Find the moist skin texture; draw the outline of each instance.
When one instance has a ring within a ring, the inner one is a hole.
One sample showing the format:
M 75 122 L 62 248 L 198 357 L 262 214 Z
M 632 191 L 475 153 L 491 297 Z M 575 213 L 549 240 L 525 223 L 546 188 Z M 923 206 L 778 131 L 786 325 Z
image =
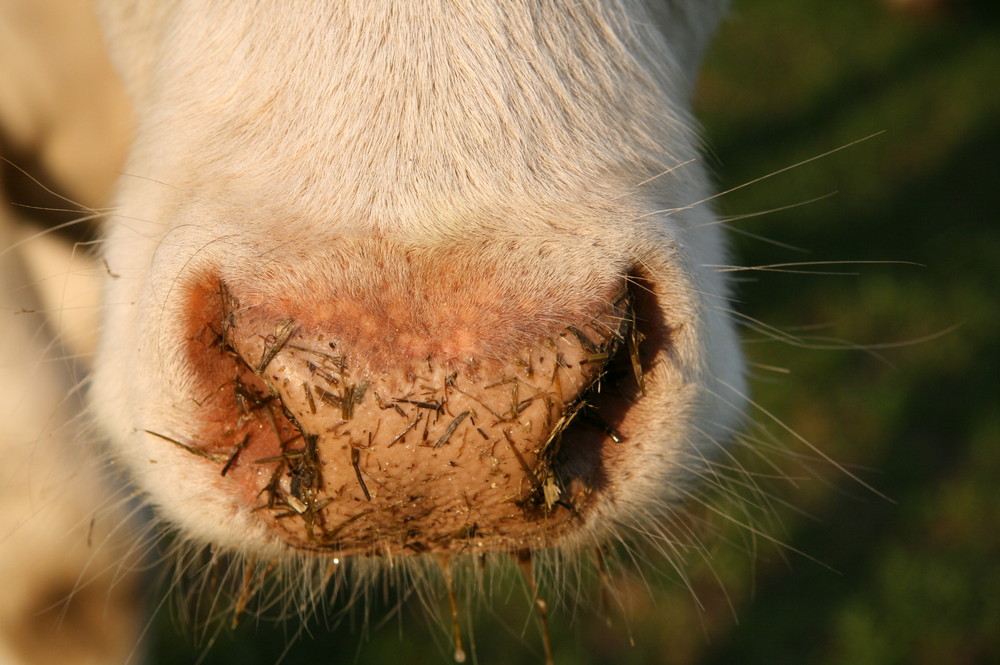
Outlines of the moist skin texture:
M 499 340 L 494 321 L 477 320 L 478 303 L 453 302 L 448 323 L 418 321 L 412 308 L 397 308 L 376 294 L 360 302 L 337 296 L 299 320 L 287 318 L 287 305 L 244 307 L 224 282 L 207 279 L 192 292 L 193 311 L 208 315 L 203 325 L 194 316 L 190 348 L 192 364 L 203 369 L 202 425 L 195 439 L 208 445 L 186 444 L 197 457 L 219 465 L 251 510 L 257 511 L 284 540 L 296 548 L 344 553 L 448 552 L 534 549 L 553 545 L 568 521 L 583 519 L 589 493 L 600 481 L 599 455 L 578 442 L 562 447 L 564 432 L 597 392 L 608 362 L 627 343 L 631 303 L 624 290 L 596 313 L 566 314 L 575 325 L 550 322 L 548 334 L 538 335 L 534 325 L 523 325 L 523 340 Z M 494 312 L 501 320 L 522 315 L 516 309 Z M 433 336 L 417 334 L 436 325 Z M 428 295 L 410 290 L 411 300 Z

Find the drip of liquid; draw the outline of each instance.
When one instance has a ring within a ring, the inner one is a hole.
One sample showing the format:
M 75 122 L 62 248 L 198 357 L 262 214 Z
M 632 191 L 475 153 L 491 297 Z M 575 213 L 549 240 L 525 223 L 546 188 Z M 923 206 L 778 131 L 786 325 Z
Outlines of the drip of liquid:
M 263 586 L 268 576 L 277 563 L 273 560 L 261 569 L 255 557 L 249 557 L 244 562 L 244 577 L 240 594 L 234 607 L 231 629 L 237 628 L 240 616 L 244 613 L 250 601 Z
M 243 582 L 239 596 L 234 607 L 231 628 L 236 629 L 238 625 L 240 617 L 245 610 L 254 592 L 253 578 L 256 571 L 256 559 L 250 556 L 244 563 L 244 571 Z
M 545 655 L 545 665 L 554 665 L 549 626 L 547 605 L 546 601 L 539 596 L 536 582 L 533 572 L 532 554 L 530 550 L 521 550 L 515 555 L 519 568 L 529 587 L 537 612 Z
M 458 611 L 457 602 L 453 586 L 452 573 L 450 565 L 450 559 L 446 554 L 438 558 L 443 572 L 452 618 L 452 623 L 455 647 L 454 656 L 454 660 L 459 663 L 464 663 L 466 659 L 466 654 L 463 648 L 462 643 Z
M 340 569 L 342 561 L 339 557 L 334 557 L 328 564 L 324 572 L 323 577 L 319 584 L 315 602 L 319 602 L 328 591 L 329 586 Z M 299 609 L 304 615 L 308 608 L 308 600 L 304 600 Z
M 611 600 L 612 598 L 609 574 L 604 556 L 599 547 L 594 550 L 595 566 L 598 573 L 598 583 L 600 592 L 601 612 L 604 615 L 606 624 L 611 627 L 612 622 L 610 613 L 612 604 Z
M 595 565 L 598 575 L 598 582 L 600 590 L 601 612 L 604 616 L 606 624 L 611 628 L 613 624 L 611 613 L 613 605 L 617 606 L 619 610 L 623 609 L 615 593 L 608 568 L 604 550 L 597 547 L 594 551 Z M 630 646 L 635 646 L 635 639 L 626 620 L 626 629 Z

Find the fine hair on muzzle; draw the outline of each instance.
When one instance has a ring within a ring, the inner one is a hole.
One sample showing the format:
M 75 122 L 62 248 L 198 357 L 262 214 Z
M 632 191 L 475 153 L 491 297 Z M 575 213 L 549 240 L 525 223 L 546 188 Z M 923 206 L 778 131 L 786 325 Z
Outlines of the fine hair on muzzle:
M 132 141 L 103 231 L 101 250 L 106 267 L 103 324 L 90 397 L 94 418 L 158 517 L 190 548 L 247 564 L 234 604 L 239 614 L 266 571 L 322 571 L 355 567 L 362 579 L 439 566 L 446 585 L 464 560 L 514 559 L 535 588 L 533 560 L 604 557 L 616 544 L 645 539 L 669 552 L 677 506 L 715 472 L 744 416 L 743 362 L 731 316 L 726 249 L 689 107 L 698 63 L 724 3 L 698 0 L 511 3 L 283 2 L 98 2 L 110 53 L 136 115 Z

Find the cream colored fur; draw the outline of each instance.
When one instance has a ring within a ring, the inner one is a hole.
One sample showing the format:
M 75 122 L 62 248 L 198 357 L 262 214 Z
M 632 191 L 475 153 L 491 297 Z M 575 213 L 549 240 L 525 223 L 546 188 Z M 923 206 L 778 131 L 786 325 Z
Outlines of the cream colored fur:
M 139 656 L 138 636 L 145 622 L 135 550 L 137 538 L 126 518 L 125 491 L 109 487 L 105 456 L 93 444 L 93 427 L 84 416 L 82 380 L 95 346 L 102 270 L 86 252 L 51 235 L 31 219 L 35 211 L 7 204 L 21 197 L 0 180 L 0 588 L 0 665 L 22 665 L 123 663 Z M 102 46 L 94 12 L 88 1 L 3 0 L 0 4 L 0 157 L 17 160 L 29 157 L 50 175 L 49 183 L 89 207 L 105 203 L 127 140 L 128 106 Z
M 376 235 L 411 247 L 476 246 L 485 253 L 506 251 L 506 240 L 517 238 L 526 256 L 557 247 L 559 265 L 584 291 L 599 275 L 623 274 L 636 264 L 647 269 L 669 302 L 680 362 L 661 366 L 662 378 L 636 414 L 648 435 L 633 445 L 629 483 L 595 513 L 594 525 L 628 522 L 669 498 L 678 461 L 711 453 L 735 422 L 739 398 L 725 386 L 741 386 L 739 355 L 725 309 L 726 286 L 711 265 L 725 264 L 718 228 L 705 201 L 710 195 L 687 107 L 694 66 L 717 8 L 704 4 L 669 3 L 659 18 L 675 41 L 667 41 L 644 2 L 520 3 L 401 3 L 367 2 L 303 3 L 290 12 L 285 3 L 106 3 L 104 10 L 114 57 L 135 100 L 138 126 L 107 234 L 105 257 L 118 279 L 107 281 L 105 334 L 95 378 L 94 406 L 102 424 L 164 513 L 198 537 L 249 550 L 270 549 L 271 540 L 252 516 L 217 490 L 217 472 L 191 466 L 188 454 L 145 433 L 147 429 L 185 440 L 193 397 L 180 343 L 183 302 L 173 284 L 200 266 L 219 265 L 226 280 L 252 279 L 263 263 L 306 274 L 329 269 L 324 246 L 334 246 L 338 237 Z
M 553 267 L 574 278 L 563 297 L 583 301 L 596 283 L 640 269 L 654 287 L 674 336 L 675 353 L 662 359 L 650 376 L 649 391 L 628 416 L 635 432 L 607 490 L 569 547 L 622 533 L 657 514 L 689 483 L 698 460 L 714 457 L 742 416 L 742 362 L 727 308 L 728 288 L 714 266 L 726 264 L 723 240 L 709 203 L 711 193 L 688 104 L 698 61 L 725 3 L 710 0 L 519 2 L 260 1 L 110 0 L 98 3 L 112 58 L 121 75 L 136 118 L 134 137 L 103 232 L 102 258 L 106 261 L 102 331 L 91 394 L 92 415 L 160 513 L 194 540 L 219 543 L 244 552 L 280 556 L 286 549 L 245 508 L 218 491 L 219 474 L 146 430 L 184 439 L 193 405 L 192 374 L 182 352 L 184 302 L 175 286 L 194 270 L 212 265 L 229 281 L 255 283 L 262 272 L 329 272 L 337 240 L 376 237 L 423 251 L 480 252 L 485 263 L 501 263 L 511 250 L 541 278 Z M 27 115 L 0 96 L 0 119 L 12 127 Z M 85 202 L 99 203 L 101 184 L 75 184 Z M 105 118 L 127 125 L 111 90 Z M 73 124 L 75 107 L 55 109 L 54 125 Z M 24 146 L 45 146 L 41 133 L 17 130 Z M 39 359 L 49 346 L 36 337 L 31 346 Z M 17 61 L 4 59 L 0 73 Z

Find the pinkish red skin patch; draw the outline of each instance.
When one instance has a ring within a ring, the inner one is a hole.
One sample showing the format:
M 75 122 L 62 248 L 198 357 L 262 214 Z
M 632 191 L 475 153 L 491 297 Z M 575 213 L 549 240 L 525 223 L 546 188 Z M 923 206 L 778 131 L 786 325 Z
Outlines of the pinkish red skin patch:
M 584 517 L 590 496 L 600 483 L 604 436 L 593 428 L 573 441 L 567 464 L 555 462 L 563 452 L 560 434 L 567 417 L 577 415 L 577 399 L 603 374 L 606 357 L 624 342 L 629 303 L 624 295 L 592 312 L 570 314 L 516 352 L 483 341 L 486 328 L 518 315 L 525 302 L 485 323 L 467 315 L 475 306 L 452 308 L 446 324 L 425 325 L 408 308 L 342 298 L 298 318 L 283 317 L 284 303 L 243 307 L 238 295 L 212 275 L 204 275 L 189 292 L 191 320 L 187 352 L 205 397 L 197 411 L 197 445 L 216 458 L 193 463 L 216 463 L 226 475 L 219 491 L 232 491 L 283 540 L 294 548 L 340 554 L 388 554 L 537 549 L 551 546 Z

